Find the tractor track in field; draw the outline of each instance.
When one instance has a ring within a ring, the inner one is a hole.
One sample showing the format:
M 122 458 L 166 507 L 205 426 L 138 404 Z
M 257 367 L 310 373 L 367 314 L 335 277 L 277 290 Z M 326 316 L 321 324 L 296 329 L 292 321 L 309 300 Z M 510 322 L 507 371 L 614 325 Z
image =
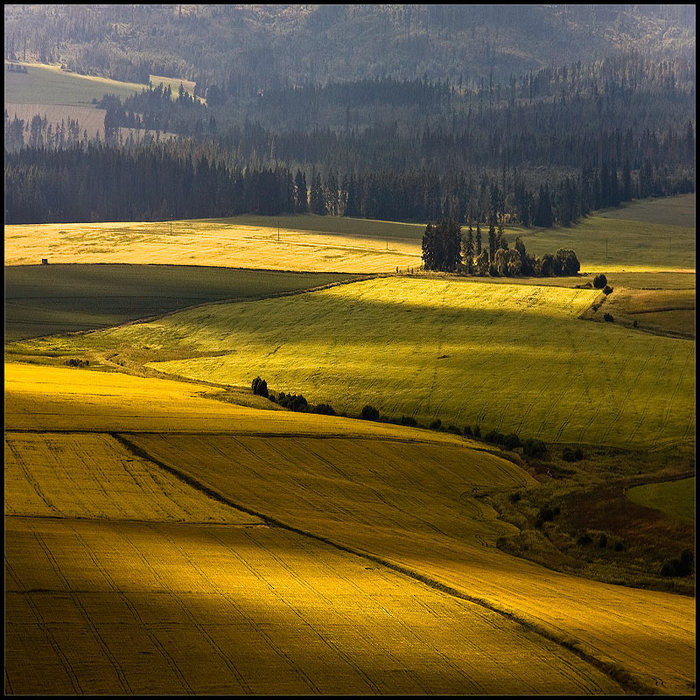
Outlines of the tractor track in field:
M 428 587 L 458 599 L 475 604 L 498 614 L 506 619 L 516 623 L 567 650 L 605 674 L 617 683 L 627 692 L 639 694 L 658 694 L 659 690 L 638 678 L 631 672 L 609 662 L 600 659 L 593 654 L 582 649 L 578 641 L 563 637 L 537 623 L 531 621 L 511 611 L 504 610 L 488 601 L 463 592 L 408 567 L 394 563 L 374 554 L 336 542 L 331 539 L 283 522 L 272 516 L 247 507 L 228 498 L 210 486 L 153 456 L 126 436 L 132 433 L 108 433 L 135 455 L 149 461 L 181 480 L 188 485 L 215 500 L 230 507 L 261 519 L 268 527 L 276 527 L 325 544 L 338 550 L 372 562 L 424 584 Z

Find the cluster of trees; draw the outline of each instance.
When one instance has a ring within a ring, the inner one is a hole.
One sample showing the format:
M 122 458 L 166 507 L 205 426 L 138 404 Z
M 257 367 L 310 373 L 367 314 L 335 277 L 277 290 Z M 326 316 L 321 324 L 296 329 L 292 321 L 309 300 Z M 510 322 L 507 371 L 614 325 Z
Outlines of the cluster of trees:
M 427 225 L 422 240 L 422 256 L 424 268 L 428 270 L 448 272 L 462 272 L 468 274 L 499 276 L 570 276 L 578 274 L 580 266 L 576 253 L 569 249 L 558 249 L 554 255 L 533 256 L 527 253 L 524 243 L 518 236 L 511 249 L 504 234 L 503 218 L 499 216 L 497 228 L 494 222 L 495 217 L 492 213 L 489 217 L 487 238 L 483 241 L 480 223 L 476 223 L 475 232 L 471 222 L 468 226 L 468 233 L 463 235 L 460 223 L 453 219 L 445 219 Z

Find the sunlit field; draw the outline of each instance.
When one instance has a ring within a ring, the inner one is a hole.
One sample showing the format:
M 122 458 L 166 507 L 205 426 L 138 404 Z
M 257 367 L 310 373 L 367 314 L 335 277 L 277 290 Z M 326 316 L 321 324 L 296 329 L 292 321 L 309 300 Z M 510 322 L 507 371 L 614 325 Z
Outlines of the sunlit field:
M 420 238 L 425 227 L 360 220 L 345 220 L 338 217 L 294 216 L 288 217 L 245 217 L 167 222 L 143 222 L 72 224 L 13 225 L 5 227 L 5 265 L 39 264 L 44 257 L 51 263 L 109 263 L 202 265 L 316 272 L 376 273 L 419 268 L 421 264 Z
M 574 249 L 581 263 L 582 269 L 588 272 L 656 272 L 664 270 L 676 270 L 695 271 L 695 194 L 662 199 L 635 201 L 618 210 L 606 210 L 587 217 L 569 228 L 563 227 L 532 231 L 521 229 L 520 234 L 528 251 L 541 255 L 561 247 Z
M 445 426 L 480 425 L 482 433 L 492 429 L 553 442 L 629 446 L 693 445 L 694 435 L 694 344 L 690 341 L 647 334 L 605 323 L 590 323 L 578 319 L 598 295 L 598 291 L 545 286 L 487 285 L 460 280 L 384 278 L 348 284 L 307 294 L 240 304 L 217 304 L 180 312 L 155 321 L 66 338 L 55 337 L 7 346 L 13 352 L 89 357 L 128 353 L 131 347 L 145 348 L 152 359 L 148 366 L 170 374 L 227 385 L 249 386 L 254 376 L 262 376 L 273 391 L 301 393 L 312 403 L 330 403 L 337 410 L 357 415 L 365 404 L 372 404 L 384 415 L 397 418 L 408 414 L 426 426 L 439 417 Z
M 417 270 L 421 265 L 421 241 L 425 225 L 309 215 L 289 215 L 277 217 L 242 216 L 225 219 L 209 219 L 166 222 L 132 222 L 11 225 L 5 227 L 5 265 L 38 264 L 43 257 L 55 262 L 213 265 L 270 269 L 366 273 Z M 552 253 L 562 247 L 575 249 L 583 272 L 622 273 L 695 272 L 695 228 L 687 212 L 694 209 L 694 195 L 682 195 L 670 199 L 635 202 L 622 209 L 619 218 L 604 213 L 591 216 L 568 228 L 541 229 L 505 228 L 506 235 L 511 244 L 519 234 L 531 254 Z M 681 283 L 684 288 L 695 287 L 686 274 Z
M 498 535 L 510 529 L 481 498 L 489 493 L 539 487 L 526 472 L 456 436 L 362 421 L 237 407 L 202 397 L 211 387 L 78 369 L 6 364 L 6 690 L 15 693 L 217 693 L 462 693 L 607 694 L 655 689 L 689 694 L 694 676 L 694 598 L 601 584 L 560 574 L 499 552 L 493 545 Z
M 23 61 L 13 62 L 27 67 L 27 73 L 6 70 L 8 61 L 5 61 L 4 96 L 5 103 L 33 104 L 37 102 L 37 96 L 41 95 L 41 103 L 49 105 L 69 105 L 76 106 L 92 104 L 93 97 L 99 101 L 106 93 L 115 94 L 122 98 L 129 97 L 145 88 L 145 85 L 120 81 L 102 77 L 88 76 L 61 70 L 60 66 Z

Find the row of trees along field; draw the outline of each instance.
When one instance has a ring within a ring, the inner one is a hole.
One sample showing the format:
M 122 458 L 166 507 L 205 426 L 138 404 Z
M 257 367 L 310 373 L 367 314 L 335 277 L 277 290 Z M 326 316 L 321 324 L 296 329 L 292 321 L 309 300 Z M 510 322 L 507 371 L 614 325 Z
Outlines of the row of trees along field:
M 513 277 L 518 276 L 565 276 L 576 275 L 581 267 L 575 252 L 569 249 L 558 249 L 554 255 L 533 256 L 527 253 L 524 243 L 518 236 L 515 240 L 514 247 L 510 248 L 504 232 L 503 217 L 499 217 L 496 227 L 494 214 L 489 214 L 487 239 L 483 243 L 480 223 L 476 222 L 475 231 L 470 219 L 467 233 L 463 234 L 461 224 L 453 219 L 444 219 L 427 225 L 422 240 L 422 256 L 424 269 L 433 271 L 454 272 L 469 274 Z

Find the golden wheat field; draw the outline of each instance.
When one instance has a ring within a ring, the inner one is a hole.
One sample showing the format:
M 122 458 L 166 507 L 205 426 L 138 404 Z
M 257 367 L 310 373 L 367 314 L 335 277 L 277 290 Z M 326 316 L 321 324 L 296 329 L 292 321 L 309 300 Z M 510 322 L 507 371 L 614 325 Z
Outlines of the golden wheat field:
M 240 222 L 236 219 L 193 220 L 170 222 L 128 222 L 68 224 L 9 225 L 5 227 L 5 265 L 37 264 L 45 257 L 52 263 L 117 263 L 199 265 L 239 267 L 278 270 L 327 271 L 357 273 L 393 272 L 397 267 L 403 270 L 421 265 L 420 242 L 415 240 L 374 238 L 370 235 L 334 232 L 335 221 L 328 221 L 328 232 L 283 226 L 279 229 L 275 217 L 269 217 L 269 224 Z M 288 223 L 294 217 L 286 217 Z
M 5 518 L 6 536 L 6 692 L 49 694 L 232 693 L 236 694 L 557 693 L 604 694 L 621 690 L 619 685 L 566 649 L 503 616 L 316 538 L 274 526 L 208 495 L 124 447 L 124 443 L 105 433 L 19 432 L 6 432 Z M 521 483 L 527 476 L 493 456 L 476 454 L 477 464 L 470 464 L 472 451 L 455 444 L 454 470 L 462 463 L 466 482 L 493 470 L 503 484 Z M 140 380 L 153 393 L 159 393 L 160 380 Z M 418 459 L 437 463 L 428 446 Z M 38 399 L 33 407 L 40 421 L 45 413 Z M 353 451 L 354 440 L 342 442 Z
M 9 364 L 6 369 L 6 691 L 13 693 L 100 693 L 613 694 L 629 691 L 693 692 L 695 599 L 601 584 L 556 573 L 497 551 L 494 539 L 507 528 L 479 498 L 488 491 L 537 486 L 530 476 L 515 465 L 449 435 L 332 417 L 282 413 L 233 406 L 202 397 L 211 387 L 78 369 Z

